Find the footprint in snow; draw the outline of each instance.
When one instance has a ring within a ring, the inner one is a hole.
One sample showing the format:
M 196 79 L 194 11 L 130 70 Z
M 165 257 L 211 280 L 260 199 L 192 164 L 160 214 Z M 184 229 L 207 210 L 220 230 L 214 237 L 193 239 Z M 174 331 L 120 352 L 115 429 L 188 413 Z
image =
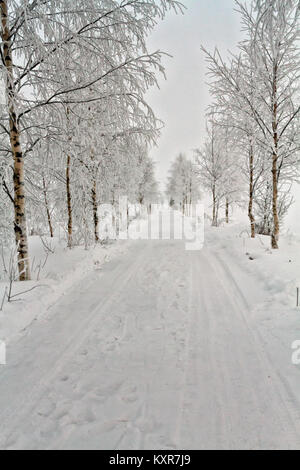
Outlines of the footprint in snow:
M 138 400 L 138 390 L 136 386 L 127 386 L 129 387 L 124 388 L 123 392 L 122 390 L 123 396 L 121 397 L 122 401 L 123 401 L 127 403 L 132 403 Z
M 63 382 L 67 382 L 69 380 L 69 376 L 66 375 L 60 378 L 62 379 L 59 379 Z
M 54 403 L 49 400 L 45 399 L 46 400 L 43 400 L 38 408 L 37 413 L 38 415 L 43 417 L 47 417 L 54 411 L 56 407 L 55 403 Z

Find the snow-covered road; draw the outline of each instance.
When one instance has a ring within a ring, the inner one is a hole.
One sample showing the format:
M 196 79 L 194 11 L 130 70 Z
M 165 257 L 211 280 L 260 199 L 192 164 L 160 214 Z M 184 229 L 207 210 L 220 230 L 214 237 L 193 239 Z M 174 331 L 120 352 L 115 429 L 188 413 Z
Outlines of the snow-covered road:
M 71 289 L 38 320 L 31 325 L 20 339 L 11 343 L 8 352 L 8 364 L 0 369 L 0 448 L 35 449 L 79 449 L 173 449 L 300 448 L 299 404 L 272 360 L 272 351 L 268 351 L 250 319 L 251 308 L 262 294 L 250 279 L 235 278 L 225 261 L 209 245 L 199 252 L 187 252 L 180 241 L 140 241 L 132 245 L 127 254 L 106 264 L 101 270 L 91 273 Z M 248 287 L 242 291 L 240 285 Z

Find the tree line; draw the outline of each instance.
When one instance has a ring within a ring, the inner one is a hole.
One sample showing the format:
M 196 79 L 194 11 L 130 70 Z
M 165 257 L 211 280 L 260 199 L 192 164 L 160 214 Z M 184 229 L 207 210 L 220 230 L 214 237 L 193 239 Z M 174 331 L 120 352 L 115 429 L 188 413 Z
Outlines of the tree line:
M 300 102 L 299 86 L 300 70 L 299 39 L 300 31 L 299 22 L 300 4 L 299 0 L 252 0 L 245 3 L 236 0 L 236 7 L 241 19 L 243 39 L 237 46 L 237 53 L 232 53 L 225 60 L 217 48 L 211 52 L 202 47 L 208 63 L 209 85 L 212 98 L 212 103 L 207 112 L 207 136 L 204 145 L 196 151 L 196 159 L 199 171 L 200 183 L 211 193 L 213 210 L 212 223 L 217 226 L 219 206 L 225 205 L 227 215 L 229 205 L 246 199 L 247 203 L 251 237 L 255 237 L 256 233 L 270 235 L 272 249 L 278 249 L 280 228 L 284 218 L 293 200 L 291 193 L 292 184 L 299 181 L 299 162 L 300 134 L 299 130 Z
M 2 189 L 0 196 L 0 242 L 7 247 L 14 236 L 17 247 L 19 280 L 30 280 L 28 235 L 48 231 L 51 238 L 59 226 L 66 232 L 68 247 L 84 242 L 99 241 L 97 208 L 100 202 L 116 203 L 120 195 L 129 196 L 131 202 L 153 200 L 157 193 L 152 160 L 148 156 L 149 145 L 156 141 L 161 124 L 144 97 L 148 88 L 156 84 L 158 74 L 163 74 L 162 51 L 148 52 L 147 36 L 154 27 L 170 10 L 181 11 L 183 6 L 174 0 L 0 0 L 1 30 L 1 87 L 0 154 L 0 174 Z

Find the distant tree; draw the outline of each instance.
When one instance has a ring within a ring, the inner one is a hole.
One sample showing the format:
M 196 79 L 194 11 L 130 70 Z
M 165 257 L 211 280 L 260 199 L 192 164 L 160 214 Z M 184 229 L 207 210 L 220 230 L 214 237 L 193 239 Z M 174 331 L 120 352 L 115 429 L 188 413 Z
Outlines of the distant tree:
M 200 196 L 199 188 L 199 184 L 194 166 L 191 160 L 190 160 L 183 154 L 179 154 L 171 166 L 169 174 L 166 192 L 168 198 L 172 203 L 172 205 L 177 205 L 180 210 L 185 214 L 185 207 L 193 203 L 197 202 Z

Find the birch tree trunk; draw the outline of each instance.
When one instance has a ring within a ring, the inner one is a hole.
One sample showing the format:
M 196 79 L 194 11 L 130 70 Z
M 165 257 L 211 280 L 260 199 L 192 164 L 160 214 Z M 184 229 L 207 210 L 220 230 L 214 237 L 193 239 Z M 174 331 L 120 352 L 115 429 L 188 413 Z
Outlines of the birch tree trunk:
M 263 225 L 263 234 L 267 235 L 271 235 L 272 229 L 270 226 L 269 219 L 269 194 L 270 186 L 268 182 L 267 183 L 266 188 L 266 192 L 264 204 L 264 208 Z
M 225 214 L 226 222 L 228 225 L 229 221 L 229 202 L 227 197 L 226 201 Z
M 251 238 L 255 238 L 255 219 L 253 213 L 253 207 L 254 185 L 254 161 L 253 148 L 252 144 L 250 144 L 249 167 L 249 197 L 248 212 L 248 216 L 250 221 L 251 233 Z
M 1 24 L 1 33 L 3 44 L 3 61 L 6 73 L 6 88 L 7 102 L 9 117 L 9 131 L 10 143 L 13 156 L 13 161 L 14 201 L 14 226 L 16 245 L 17 245 L 19 280 L 21 281 L 30 280 L 30 272 L 28 246 L 28 240 L 26 223 L 25 202 L 24 171 L 24 157 L 20 142 L 20 134 L 18 121 L 16 113 L 15 103 L 16 93 L 14 84 L 13 69 L 11 39 L 11 33 L 8 22 L 8 15 L 7 0 L 0 0 Z
M 98 213 L 97 198 L 97 184 L 96 179 L 93 180 L 92 195 L 93 214 L 94 228 L 95 243 L 98 243 L 99 241 L 99 233 L 98 229 L 99 223 Z
M 274 67 L 273 92 L 273 120 L 272 124 L 273 132 L 273 143 L 274 147 L 272 157 L 272 174 L 273 188 L 272 201 L 273 223 L 273 228 L 271 238 L 271 244 L 273 249 L 278 249 L 279 229 L 279 220 L 277 203 L 278 201 L 278 181 L 277 172 L 278 150 L 278 132 L 277 111 L 278 107 L 277 94 L 277 66 L 275 63 Z
M 72 248 L 72 203 L 71 194 L 70 173 L 71 159 L 70 155 L 67 156 L 66 177 L 66 184 L 67 202 L 68 222 L 68 227 L 67 225 L 68 231 L 68 248 Z
M 273 186 L 272 205 L 273 217 L 273 221 L 272 239 L 271 241 L 273 250 L 274 249 L 278 249 L 279 229 L 279 221 L 277 204 L 278 198 L 278 192 L 277 169 L 277 161 L 278 157 L 276 152 L 274 152 L 272 158 L 272 164 Z
M 46 185 L 44 175 L 42 179 L 43 181 L 43 192 L 45 205 L 47 216 L 48 223 L 50 235 L 50 236 L 52 239 L 54 235 L 53 232 L 53 228 L 51 219 L 51 215 L 48 202 Z
M 217 226 L 217 215 L 216 198 L 216 194 L 215 185 L 213 185 L 212 193 L 213 195 L 213 213 L 212 222 L 212 226 Z

